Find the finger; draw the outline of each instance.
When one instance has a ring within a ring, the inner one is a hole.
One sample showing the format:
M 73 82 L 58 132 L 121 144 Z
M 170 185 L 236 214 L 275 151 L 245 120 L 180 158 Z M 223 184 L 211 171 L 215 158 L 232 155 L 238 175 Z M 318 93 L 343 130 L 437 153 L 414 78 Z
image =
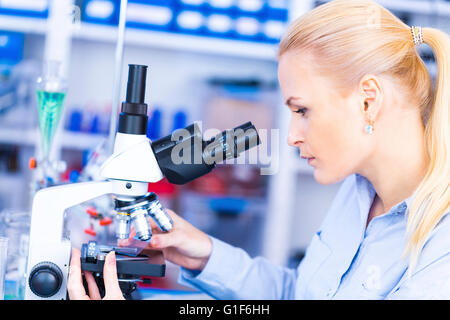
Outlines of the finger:
M 136 232 L 134 226 L 131 226 L 130 228 L 129 237 L 126 239 L 118 239 L 118 245 L 121 246 L 126 246 L 130 245 L 130 244 L 133 240 L 136 235 Z
M 88 289 L 90 298 L 94 300 L 101 300 L 101 296 L 96 282 L 91 272 L 84 272 L 85 278 L 88 285 Z
M 152 218 L 149 219 L 154 223 L 151 223 L 151 227 L 152 235 L 163 233 L 165 231 L 162 231 L 160 227 L 156 224 Z
M 150 247 L 155 248 L 161 249 L 173 246 L 176 246 L 180 244 L 180 238 L 179 233 L 175 232 L 173 233 L 164 233 L 153 235 L 150 242 Z
M 72 248 L 72 255 L 69 270 L 68 280 L 67 287 L 70 299 L 73 300 L 86 300 L 90 298 L 86 294 L 85 289 L 83 285 L 81 270 L 81 253 L 78 249 Z
M 152 234 L 159 233 L 161 232 L 161 230 L 157 224 L 154 220 L 153 218 L 149 217 L 148 220 L 149 223 L 151 228 Z
M 134 226 L 131 226 L 130 229 L 129 238 L 127 239 L 131 240 L 129 239 L 134 239 L 134 238 L 136 235 L 136 231 Z
M 103 274 L 105 289 L 105 299 L 119 299 L 123 298 L 122 292 L 118 282 L 117 271 L 115 253 L 113 250 L 106 255 L 105 260 Z
M 182 219 L 180 216 L 173 211 L 169 209 L 166 208 L 165 210 L 170 217 L 171 217 L 174 222 L 179 220 Z

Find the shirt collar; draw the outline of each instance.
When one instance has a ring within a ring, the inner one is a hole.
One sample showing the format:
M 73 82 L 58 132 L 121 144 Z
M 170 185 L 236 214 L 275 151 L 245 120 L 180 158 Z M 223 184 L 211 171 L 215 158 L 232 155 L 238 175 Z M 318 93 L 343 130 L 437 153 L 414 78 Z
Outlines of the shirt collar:
M 368 214 L 372 203 L 375 196 L 376 192 L 371 184 L 368 179 L 361 175 L 355 173 L 356 190 L 357 196 L 360 212 L 360 216 L 364 224 L 367 220 Z
M 361 219 L 362 217 L 366 222 L 368 215 L 369 211 L 376 193 L 376 192 L 369 180 L 363 176 L 355 173 L 356 185 L 356 189 L 360 210 Z M 411 202 L 413 196 L 411 196 L 399 202 L 399 203 L 392 207 L 390 211 L 386 214 L 400 215 L 405 213 Z

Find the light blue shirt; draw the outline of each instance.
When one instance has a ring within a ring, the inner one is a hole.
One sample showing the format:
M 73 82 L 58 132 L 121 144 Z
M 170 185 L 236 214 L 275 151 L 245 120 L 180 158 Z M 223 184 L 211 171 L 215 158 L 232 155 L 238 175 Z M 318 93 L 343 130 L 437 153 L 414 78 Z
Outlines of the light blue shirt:
M 407 218 L 405 214 L 409 204 L 409 198 L 396 205 L 388 212 L 372 219 L 366 229 L 368 213 L 376 192 L 368 180 L 360 175 L 352 175 L 345 179 L 320 228 L 314 235 L 305 255 L 296 270 L 275 265 L 262 257 L 251 258 L 246 252 L 212 237 L 213 249 L 205 268 L 200 272 L 181 268 L 179 282 L 200 289 L 216 299 L 450 299 L 450 215 L 446 214 L 432 232 L 423 249 L 416 267 L 410 277 L 407 276 L 408 259 L 403 254 L 407 239 L 405 234 Z

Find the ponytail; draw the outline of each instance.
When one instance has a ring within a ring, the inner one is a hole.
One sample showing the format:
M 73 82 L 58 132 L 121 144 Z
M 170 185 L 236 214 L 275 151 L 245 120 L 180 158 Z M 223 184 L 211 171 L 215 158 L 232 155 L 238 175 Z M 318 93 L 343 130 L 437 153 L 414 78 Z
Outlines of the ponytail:
M 439 30 L 431 28 L 423 28 L 423 41 L 431 47 L 434 53 L 437 65 L 437 75 L 432 103 L 427 112 L 425 128 L 425 138 L 428 155 L 430 161 L 428 169 L 424 178 L 415 191 L 409 210 L 407 226 L 408 242 L 405 252 L 410 254 L 409 275 L 416 265 L 421 251 L 430 233 L 448 211 L 450 204 L 450 124 L 449 112 L 450 104 L 450 40 L 447 34 Z

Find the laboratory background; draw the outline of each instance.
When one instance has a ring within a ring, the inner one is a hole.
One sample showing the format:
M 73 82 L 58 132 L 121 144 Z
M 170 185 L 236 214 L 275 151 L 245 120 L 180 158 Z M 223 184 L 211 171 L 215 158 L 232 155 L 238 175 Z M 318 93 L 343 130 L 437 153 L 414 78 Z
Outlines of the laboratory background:
M 277 46 L 290 21 L 326 1 L 294 0 L 0 0 L 0 237 L 9 239 L 0 243 L 0 299 L 19 300 L 24 299 L 31 218 L 32 199 L 37 191 L 51 186 L 98 180 L 101 166 L 111 152 L 111 142 L 115 135 L 118 109 L 125 96 L 129 64 L 148 65 L 145 101 L 148 105 L 147 137 L 153 141 L 200 120 L 205 136 L 210 127 L 220 131 L 236 127 L 250 120 L 259 131 L 262 144 L 249 152 L 258 153 L 258 161 L 228 161 L 217 166 L 212 172 L 184 185 L 174 185 L 164 179 L 148 187 L 158 195 L 162 205 L 173 210 L 196 227 L 213 236 L 247 251 L 251 257 L 263 256 L 274 263 L 294 268 L 300 262 L 311 239 L 325 215 L 340 185 L 323 186 L 314 181 L 312 169 L 286 141 L 290 115 L 282 99 L 277 78 Z M 114 233 L 115 220 L 108 197 L 101 197 L 70 208 L 64 215 L 64 227 L 75 247 L 85 242 L 109 239 Z M 430 26 L 450 33 L 450 0 L 383 0 L 379 2 L 409 25 Z M 205 294 L 177 283 L 178 267 L 167 262 L 165 277 L 139 283 L 137 291 L 142 299 L 212 299 Z M 434 55 L 427 46 L 421 46 L 420 52 L 433 78 L 435 74 Z M 119 23 L 125 21 L 121 32 Z

